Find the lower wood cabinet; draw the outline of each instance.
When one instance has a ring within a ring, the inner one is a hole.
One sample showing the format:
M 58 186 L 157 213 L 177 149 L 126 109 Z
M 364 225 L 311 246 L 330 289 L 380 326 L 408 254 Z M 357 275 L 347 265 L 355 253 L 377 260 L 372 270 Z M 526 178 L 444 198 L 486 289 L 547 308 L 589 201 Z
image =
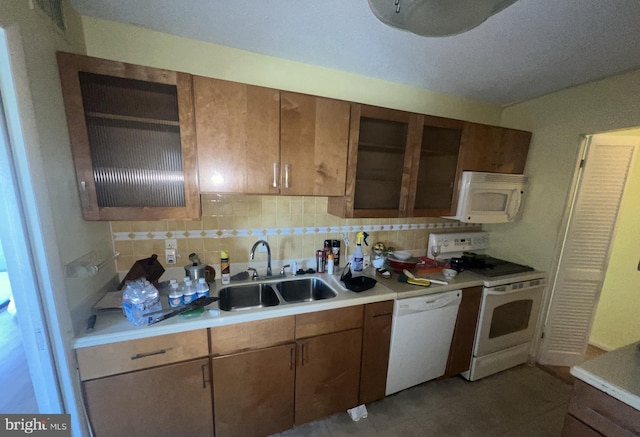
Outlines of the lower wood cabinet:
M 640 411 L 626 404 L 580 380 L 575 380 L 572 395 L 562 433 L 563 437 L 605 436 L 616 437 L 635 437 L 640 436 Z
M 295 405 L 295 424 L 299 425 L 339 412 L 343 412 L 358 405 L 358 400 L 362 330 L 358 328 L 346 331 L 313 337 L 298 341 L 298 364 L 296 370 Z
M 362 343 L 363 305 L 297 315 L 294 329 L 293 316 L 211 328 L 212 349 L 214 356 L 212 360 L 215 433 L 217 437 L 239 436 L 256 437 L 268 435 L 339 412 L 343 412 L 358 405 Z M 234 331 L 238 340 L 233 346 L 230 341 Z M 238 344 L 242 344 L 243 350 L 236 349 Z
M 147 437 L 200 437 L 213 436 L 212 400 L 209 373 L 209 358 L 204 358 L 177 364 L 173 364 L 83 382 L 85 402 L 95 437 L 131 436 Z
M 213 371 L 215 422 L 215 437 L 246 437 L 270 435 L 291 428 L 294 422 L 295 343 L 213 358 Z
M 386 301 L 364 305 L 362 358 L 360 378 L 359 404 L 366 404 L 381 399 L 385 397 L 387 373 L 388 368 L 390 345 L 392 322 L 394 301 Z
M 482 293 L 482 286 L 466 288 L 462 290 L 462 300 L 459 308 L 454 330 L 453 336 L 446 368 L 443 378 L 453 376 L 469 370 L 472 355 L 478 317 L 480 308 Z
M 95 436 L 161 436 L 201 437 L 212 436 L 221 437 L 258 437 L 272 434 L 385 397 L 393 301 L 389 301 L 222 326 L 214 328 L 128 341 L 76 350 L 87 410 Z

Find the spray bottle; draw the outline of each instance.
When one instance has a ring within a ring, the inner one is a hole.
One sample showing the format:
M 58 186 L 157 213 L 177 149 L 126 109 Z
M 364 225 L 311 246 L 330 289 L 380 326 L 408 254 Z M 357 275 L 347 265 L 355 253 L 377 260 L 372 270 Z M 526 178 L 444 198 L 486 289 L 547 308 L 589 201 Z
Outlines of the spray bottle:
M 361 245 L 363 241 L 368 246 L 366 239 L 369 235 L 368 233 L 361 231 L 357 233 L 356 240 L 356 248 L 353 255 L 353 259 L 351 265 L 352 273 L 360 273 L 363 271 L 364 263 L 364 256 Z

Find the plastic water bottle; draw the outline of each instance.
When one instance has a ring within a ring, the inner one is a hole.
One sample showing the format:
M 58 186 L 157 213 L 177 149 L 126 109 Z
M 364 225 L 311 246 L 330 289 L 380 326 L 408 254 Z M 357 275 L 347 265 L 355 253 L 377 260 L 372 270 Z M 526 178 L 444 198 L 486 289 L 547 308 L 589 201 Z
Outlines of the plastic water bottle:
M 204 297 L 209 297 L 209 287 L 205 280 L 205 278 L 199 278 L 197 283 L 196 286 L 196 290 L 197 298 Z
M 177 307 L 183 304 L 183 292 L 178 285 L 177 281 L 171 283 L 170 287 L 171 287 L 168 298 L 169 303 L 170 307 Z
M 196 299 L 197 293 L 195 288 L 193 285 L 191 280 L 187 278 L 184 282 L 183 291 L 183 302 L 184 304 L 188 304 L 192 302 Z
M 142 279 L 132 281 L 128 281 L 123 292 L 122 305 L 123 303 L 123 311 L 128 320 L 136 326 L 141 326 L 150 324 L 155 318 L 160 317 L 159 313 L 154 316 L 147 316 L 148 313 L 160 312 L 162 309 L 159 292 L 154 286 L 147 281 Z

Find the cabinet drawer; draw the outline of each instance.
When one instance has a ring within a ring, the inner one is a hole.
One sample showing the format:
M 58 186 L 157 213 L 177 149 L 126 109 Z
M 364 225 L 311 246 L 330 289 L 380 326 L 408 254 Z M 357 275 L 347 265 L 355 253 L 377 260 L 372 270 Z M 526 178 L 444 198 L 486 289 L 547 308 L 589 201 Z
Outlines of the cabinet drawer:
M 213 355 L 222 355 L 247 350 L 263 348 L 293 341 L 294 337 L 295 321 L 295 316 L 288 316 L 271 319 L 262 320 L 212 328 L 211 331 L 211 349 Z
M 298 315 L 296 317 L 295 335 L 296 339 L 319 335 L 362 327 L 363 317 L 363 305 L 355 306 L 323 311 Z
M 577 379 L 574 384 L 572 397 L 569 406 L 569 413 L 595 430 L 606 436 L 628 437 L 640 435 L 640 411 Z
M 81 377 L 83 381 L 110 375 L 121 373 L 207 356 L 208 352 L 208 345 L 207 332 L 204 328 L 199 330 L 102 345 L 78 349 L 76 353 Z

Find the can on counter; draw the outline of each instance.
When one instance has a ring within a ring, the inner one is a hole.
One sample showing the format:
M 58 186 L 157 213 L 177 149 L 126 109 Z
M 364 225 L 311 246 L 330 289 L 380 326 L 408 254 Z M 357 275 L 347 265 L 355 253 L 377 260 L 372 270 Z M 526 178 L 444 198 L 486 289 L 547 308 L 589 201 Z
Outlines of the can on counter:
M 340 265 L 340 248 L 341 244 L 340 240 L 336 239 L 332 241 L 332 250 L 334 257 L 334 263 L 336 270 Z
M 316 269 L 317 273 L 324 273 L 325 271 L 326 259 L 326 254 L 324 249 L 319 249 L 321 250 L 316 250 Z

